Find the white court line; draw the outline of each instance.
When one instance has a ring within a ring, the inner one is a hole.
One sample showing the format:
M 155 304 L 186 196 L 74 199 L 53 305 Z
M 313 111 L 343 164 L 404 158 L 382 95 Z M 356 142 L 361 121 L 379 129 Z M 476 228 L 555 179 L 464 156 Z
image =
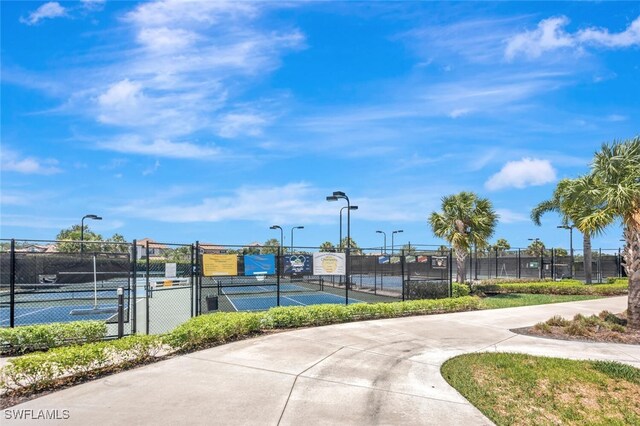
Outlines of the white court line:
M 282 298 L 283 297 L 286 299 L 287 299 L 299 304 L 300 305 L 305 306 L 309 306 L 305 304 L 294 299 L 292 299 L 286 296 L 282 296 L 283 295 L 279 296 Z
M 224 295 L 228 300 L 231 304 L 232 306 L 235 310 L 237 312 L 239 311 L 235 304 L 232 301 L 226 293 L 224 293 Z
M 21 318 L 27 316 L 50 309 L 60 307 L 58 306 L 51 306 L 46 308 L 45 308 L 35 311 L 34 311 L 14 317 L 14 319 Z M 6 322 L 10 322 L 10 320 L 4 320 L 3 323 Z

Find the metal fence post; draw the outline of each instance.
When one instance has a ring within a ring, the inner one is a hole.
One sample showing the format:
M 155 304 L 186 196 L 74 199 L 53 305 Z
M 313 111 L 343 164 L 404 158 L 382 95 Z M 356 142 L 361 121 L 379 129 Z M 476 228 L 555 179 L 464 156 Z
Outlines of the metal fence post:
M 130 297 L 129 301 L 133 300 L 133 305 L 134 306 L 130 307 L 132 313 L 131 318 L 131 334 L 137 334 L 137 269 L 137 241 L 135 238 L 132 243 L 133 244 L 131 252 L 132 254 L 132 266 L 133 280 L 132 285 L 129 290 L 133 293 L 133 297 Z
M 402 301 L 406 300 L 405 299 L 405 291 L 404 293 L 405 285 L 405 260 L 404 249 L 402 249 L 401 252 L 401 275 L 403 291 L 402 292 Z
M 149 242 L 147 239 L 145 248 L 146 266 L 146 271 L 145 276 L 146 274 L 145 285 L 145 292 L 146 298 L 145 296 L 146 306 L 146 320 L 145 331 L 148 336 L 150 332 L 150 303 L 149 298 L 150 294 L 150 276 L 149 278 L 150 270 L 150 263 L 149 254 L 150 256 L 149 247 Z
M 10 248 L 10 314 L 10 327 L 13 328 L 15 327 L 15 276 L 16 270 L 15 263 L 16 265 L 15 252 L 15 239 L 11 239 Z
M 496 280 L 498 277 L 498 273 L 499 273 L 498 269 L 499 269 L 498 263 L 499 263 L 498 257 L 499 253 L 497 247 L 495 250 L 495 276 Z
M 621 251 L 619 247 L 617 254 L 617 272 L 617 277 L 620 278 L 622 277 L 622 266 Z
M 555 264 L 555 250 L 553 247 L 551 250 L 551 276 L 554 281 L 557 277 L 556 275 Z
M 190 252 L 191 256 L 190 261 L 190 280 L 191 286 L 190 291 L 191 317 L 194 317 L 194 307 L 195 303 L 194 294 L 194 288 L 195 284 L 194 279 L 194 246 L 192 243 L 190 246 Z
M 453 261 L 452 263 L 453 257 L 453 249 L 449 249 L 449 260 L 448 264 L 449 276 L 449 297 L 452 297 L 453 295 L 452 287 L 453 283 Z
M 276 261 L 276 265 L 277 283 L 276 281 L 277 289 L 277 306 L 280 306 L 280 293 L 281 287 L 280 289 L 281 269 L 280 265 L 281 259 L 281 248 L 282 247 L 278 246 Z
M 602 250 L 603 249 L 599 248 L 598 261 L 597 265 L 598 267 L 599 283 L 601 284 L 603 280 L 602 267 Z
M 124 335 L 124 288 L 120 286 L 117 290 L 118 304 L 117 321 L 117 327 L 118 331 L 117 332 L 118 338 L 122 338 Z
M 196 276 L 196 316 L 201 315 L 201 294 L 202 290 L 201 287 L 202 283 L 200 269 L 200 258 L 201 260 L 199 242 L 200 241 L 196 241 L 195 246 L 195 253 L 196 259 L 195 270 L 194 272 Z
M 518 263 L 517 270 L 517 276 L 519 280 L 521 277 L 521 249 L 518 249 L 517 254 L 517 259 Z

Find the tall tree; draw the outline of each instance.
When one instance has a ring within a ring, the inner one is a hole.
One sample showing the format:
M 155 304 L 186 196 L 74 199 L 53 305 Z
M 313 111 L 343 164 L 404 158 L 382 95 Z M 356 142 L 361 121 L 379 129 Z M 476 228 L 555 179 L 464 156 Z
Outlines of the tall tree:
M 589 185 L 589 177 L 584 176 L 574 179 L 563 179 L 559 181 L 550 200 L 543 201 L 534 208 L 531 213 L 531 218 L 535 225 L 541 226 L 541 218 L 545 213 L 554 212 L 561 214 L 561 221 L 563 225 L 574 224 L 583 235 L 583 251 L 584 255 L 583 260 L 585 275 L 585 280 L 589 285 L 592 281 L 592 256 L 591 237 L 593 233 L 593 229 L 584 227 L 579 224 L 581 218 L 594 212 L 596 204 L 595 200 L 585 192 L 585 187 Z
M 353 255 L 361 255 L 362 251 L 357 244 L 353 239 L 354 238 L 350 238 L 350 240 L 346 237 L 344 237 L 341 242 L 341 246 L 344 248 L 350 247 L 350 253 Z
M 511 246 L 507 240 L 503 238 L 501 238 L 496 241 L 496 243 L 490 246 L 491 250 L 491 251 L 498 252 L 498 254 L 503 255 L 505 251 L 510 250 Z
M 627 274 L 629 279 L 628 314 L 628 323 L 630 328 L 640 331 L 640 135 L 623 142 L 615 142 L 603 145 L 600 151 L 595 154 L 591 167 L 590 184 L 582 197 L 588 197 L 596 200 L 596 209 L 593 213 L 586 215 L 579 221 L 579 225 L 586 228 L 593 229 L 595 233 L 602 233 L 606 227 L 617 219 L 621 219 L 624 230 L 625 245 L 624 254 Z
M 261 254 L 278 254 L 278 248 L 280 247 L 280 243 L 278 239 L 274 238 L 273 238 L 266 240 L 260 250 Z
M 320 246 L 320 252 L 335 252 L 336 250 L 334 244 L 328 241 L 324 241 Z
M 530 255 L 531 256 L 535 256 L 539 257 L 543 255 L 546 248 L 545 243 L 538 239 L 535 239 L 527 248 L 526 253 Z
M 58 251 L 71 253 L 72 252 L 80 252 L 80 243 L 76 242 L 81 240 L 81 236 L 83 241 L 103 241 L 102 235 L 92 232 L 88 225 L 84 225 L 84 232 L 82 232 L 82 226 L 77 224 L 62 230 L 56 235 L 56 240 L 59 241 L 58 246 Z M 87 252 L 101 252 L 103 248 L 101 244 L 95 243 L 83 243 L 83 250 Z
M 462 191 L 458 194 L 442 197 L 442 212 L 433 212 L 428 219 L 435 236 L 445 239 L 452 245 L 456 256 L 457 272 L 456 280 L 460 283 L 466 281 L 465 260 L 470 247 L 474 245 L 479 248 L 485 248 L 488 244 L 488 239 L 493 235 L 498 217 L 491 203 L 488 199 L 478 197 L 475 193 Z

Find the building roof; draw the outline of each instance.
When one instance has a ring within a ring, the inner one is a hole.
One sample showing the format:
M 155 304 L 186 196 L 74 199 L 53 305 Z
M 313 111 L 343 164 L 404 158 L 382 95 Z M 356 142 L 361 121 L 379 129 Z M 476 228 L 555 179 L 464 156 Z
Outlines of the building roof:
M 157 242 L 149 238 L 144 238 L 136 242 L 137 246 L 146 246 L 147 242 L 149 243 L 149 248 L 160 249 L 165 249 L 169 248 L 165 245 Z

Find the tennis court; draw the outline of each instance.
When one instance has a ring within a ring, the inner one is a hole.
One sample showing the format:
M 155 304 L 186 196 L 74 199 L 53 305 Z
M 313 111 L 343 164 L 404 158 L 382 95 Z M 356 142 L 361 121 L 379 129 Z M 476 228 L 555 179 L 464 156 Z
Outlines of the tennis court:
M 17 287 L 15 294 L 15 325 L 29 325 L 56 322 L 67 322 L 85 320 L 96 320 L 114 323 L 117 319 L 117 313 L 112 312 L 117 310 L 117 287 L 123 287 L 125 299 L 125 313 L 129 304 L 129 298 L 128 281 L 114 280 L 99 283 L 94 290 L 94 283 L 73 284 L 57 286 L 45 286 L 40 283 L 31 285 L 23 284 Z M 8 326 L 10 322 L 10 295 L 8 291 L 1 291 L 0 296 L 0 326 Z M 95 308 L 102 310 L 107 312 L 95 312 Z

